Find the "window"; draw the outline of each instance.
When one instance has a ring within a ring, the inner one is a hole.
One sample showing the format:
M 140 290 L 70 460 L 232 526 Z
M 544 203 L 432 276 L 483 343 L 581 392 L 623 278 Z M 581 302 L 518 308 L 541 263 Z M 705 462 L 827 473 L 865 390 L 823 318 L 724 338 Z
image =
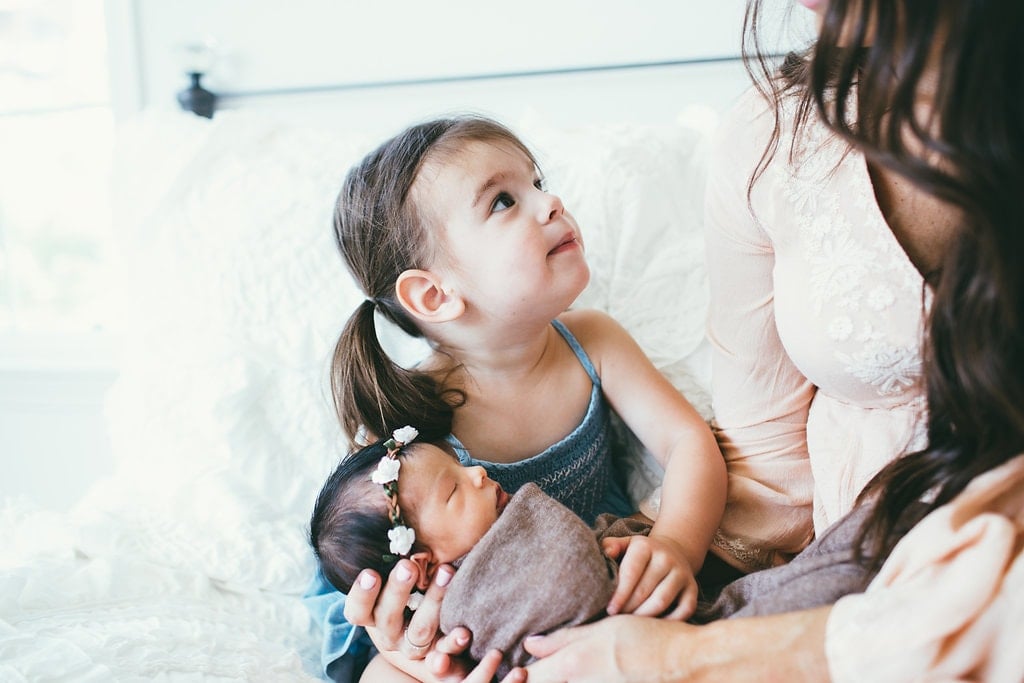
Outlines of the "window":
M 107 326 L 111 240 L 109 187 L 113 134 L 103 0 L 0 0 L 0 160 L 0 337 L 7 342 L 0 352 L 10 351 L 11 340 L 102 332 Z

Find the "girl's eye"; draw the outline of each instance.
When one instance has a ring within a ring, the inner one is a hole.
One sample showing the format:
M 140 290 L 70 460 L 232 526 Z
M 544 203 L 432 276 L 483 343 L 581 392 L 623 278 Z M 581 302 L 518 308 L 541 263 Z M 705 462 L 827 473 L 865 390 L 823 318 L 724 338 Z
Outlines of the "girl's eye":
M 537 178 L 534 182 L 534 187 L 539 190 L 546 191 L 546 183 L 544 178 Z
M 450 503 L 454 497 L 457 487 L 457 482 L 453 487 L 446 500 L 446 504 Z
M 515 200 L 507 193 L 501 191 L 495 199 L 491 206 L 491 212 L 493 213 L 503 211 L 515 205 Z

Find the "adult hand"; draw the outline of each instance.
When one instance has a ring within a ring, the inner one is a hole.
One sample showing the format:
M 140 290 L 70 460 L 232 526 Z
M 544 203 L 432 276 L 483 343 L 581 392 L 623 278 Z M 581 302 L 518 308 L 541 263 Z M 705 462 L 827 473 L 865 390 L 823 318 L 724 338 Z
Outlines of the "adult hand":
M 687 673 L 668 668 L 666 658 L 668 641 L 685 630 L 695 630 L 699 628 L 687 624 L 631 615 L 622 615 L 607 618 L 588 625 L 561 630 L 545 636 L 532 636 L 525 641 L 524 647 L 531 655 L 541 658 L 527 667 L 529 683 L 542 683 L 549 681 L 580 683 L 593 682 L 655 680 L 670 677 L 674 680 L 685 680 Z
M 681 545 L 667 537 L 638 535 L 627 537 L 610 537 L 602 540 L 602 547 L 606 555 L 614 559 L 622 556 L 617 586 L 607 609 L 610 615 L 623 613 L 641 616 L 658 616 L 674 620 L 684 620 L 692 615 L 696 608 L 698 593 L 698 587 L 694 574 Z
M 559 631 L 546 636 L 532 636 L 523 643 L 526 651 L 540 659 L 527 667 L 529 683 L 556 681 L 571 683 L 666 680 L 685 681 L 743 681 L 784 680 L 790 683 L 816 682 L 830 679 L 824 643 L 826 626 L 831 605 L 813 609 L 768 616 L 721 620 L 704 626 L 631 615 L 613 616 L 588 625 Z
M 454 574 L 454 569 L 446 564 L 439 567 L 422 601 L 407 625 L 405 621 L 405 608 L 415 587 L 418 574 L 417 566 L 407 559 L 401 559 L 394 568 L 382 588 L 380 576 L 372 570 L 363 570 L 346 598 L 344 614 L 349 623 L 364 627 L 381 653 L 397 654 L 409 660 L 423 660 L 430 651 L 438 634 L 440 605 L 447 586 Z M 388 660 L 400 666 L 399 662 L 389 655 Z

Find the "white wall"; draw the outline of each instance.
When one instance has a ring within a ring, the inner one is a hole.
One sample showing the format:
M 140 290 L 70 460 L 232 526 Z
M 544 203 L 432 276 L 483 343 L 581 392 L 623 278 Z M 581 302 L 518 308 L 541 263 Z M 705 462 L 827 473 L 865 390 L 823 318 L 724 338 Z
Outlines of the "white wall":
M 485 9 L 470 0 L 439 0 L 429 3 L 412 0 L 382 0 L 371 3 L 358 0 L 298 0 L 284 4 L 276 0 L 175 0 L 111 0 L 130 24 L 138 66 L 138 96 L 141 107 L 173 103 L 171 95 L 184 85 L 185 45 L 203 43 L 215 44 L 213 64 L 206 81 L 210 90 L 230 96 L 281 90 L 313 90 L 346 86 L 648 63 L 687 61 L 737 56 L 744 1 L 648 0 L 636 4 L 609 0 L 522 0 L 503 8 Z
M 32 505 L 59 510 L 69 509 L 98 477 L 110 472 L 113 466 L 103 409 L 104 395 L 116 377 L 115 360 L 108 342 L 92 337 L 67 338 L 23 337 L 17 340 L 3 339 L 4 357 L 0 362 L 0 506 L 6 498 L 19 498 Z
M 174 93 L 186 86 L 187 45 L 209 44 L 212 61 L 203 84 L 229 101 L 247 101 L 258 94 L 287 91 L 305 93 L 417 81 L 588 69 L 599 67 L 719 60 L 738 57 L 745 0 L 647 0 L 631 3 L 607 0 L 519 0 L 511 5 L 486 9 L 471 0 L 437 0 L 427 3 L 414 0 L 296 0 L 286 3 L 274 0 L 107 0 L 115 81 L 119 81 L 118 106 L 124 113 L 147 107 L 175 107 Z M 793 31 L 769 38 L 766 43 L 783 50 L 809 37 L 811 12 L 796 13 Z M 788 12 L 792 0 L 767 0 L 773 13 Z M 377 91 L 358 90 L 361 100 L 373 100 Z

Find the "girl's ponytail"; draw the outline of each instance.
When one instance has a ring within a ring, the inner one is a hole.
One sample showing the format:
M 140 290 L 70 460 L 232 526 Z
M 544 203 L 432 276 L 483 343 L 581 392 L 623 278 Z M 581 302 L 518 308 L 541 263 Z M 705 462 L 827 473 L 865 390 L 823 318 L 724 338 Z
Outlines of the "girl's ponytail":
M 335 347 L 331 375 L 332 394 L 338 416 L 347 436 L 353 441 L 362 426 L 371 434 L 369 441 L 387 434 L 397 426 L 414 424 L 426 440 L 442 438 L 451 432 L 454 405 L 458 405 L 459 395 L 444 391 L 440 383 L 427 373 L 405 369 L 388 357 L 378 340 L 374 318 L 376 303 L 368 299 L 361 304 L 348 320 Z
M 354 442 L 361 427 L 380 438 L 401 425 L 414 424 L 425 440 L 435 440 L 450 434 L 454 409 L 465 401 L 465 393 L 456 388 L 443 388 L 445 377 L 406 369 L 394 363 L 380 346 L 375 329 L 375 309 L 411 336 L 422 337 L 422 332 L 395 298 L 395 283 L 402 272 L 411 268 L 423 268 L 437 259 L 441 249 L 440 231 L 430 227 L 425 217 L 430 213 L 415 206 L 409 194 L 422 164 L 430 153 L 447 154 L 459 149 L 467 141 L 503 141 L 517 146 L 533 161 L 533 156 L 511 131 L 495 121 L 472 116 L 437 119 L 414 125 L 380 145 L 349 171 L 336 200 L 334 223 L 336 243 L 350 273 L 368 297 L 350 317 L 336 345 L 331 372 L 333 400 L 345 433 Z

